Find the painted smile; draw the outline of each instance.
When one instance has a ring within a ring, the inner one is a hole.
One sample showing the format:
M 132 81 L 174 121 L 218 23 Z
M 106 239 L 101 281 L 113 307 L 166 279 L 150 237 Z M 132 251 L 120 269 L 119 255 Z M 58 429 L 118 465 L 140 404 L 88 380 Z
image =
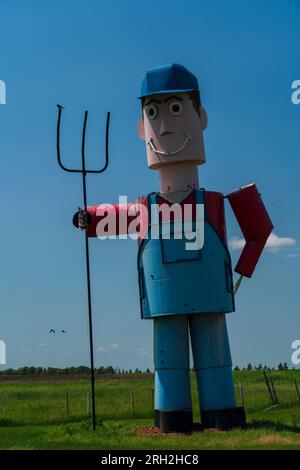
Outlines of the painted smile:
M 183 144 L 178 148 L 174 151 L 171 152 L 159 151 L 156 147 L 154 143 L 152 137 L 151 139 L 147 141 L 147 145 L 149 145 L 152 151 L 154 151 L 156 154 L 166 156 L 172 156 L 177 154 L 181 152 L 186 146 L 189 141 L 193 139 L 191 137 L 189 134 L 185 134 L 185 139 Z

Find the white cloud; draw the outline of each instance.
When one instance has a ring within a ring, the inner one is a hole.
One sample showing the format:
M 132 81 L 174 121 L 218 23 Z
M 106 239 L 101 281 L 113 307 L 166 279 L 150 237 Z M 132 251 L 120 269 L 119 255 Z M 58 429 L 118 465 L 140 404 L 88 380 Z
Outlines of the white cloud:
M 119 348 L 119 344 L 117 343 L 113 343 L 111 344 L 104 346 L 106 347 L 99 345 L 96 349 L 97 352 L 108 352 L 108 349 L 115 349 Z
M 297 241 L 290 237 L 283 237 L 277 236 L 273 231 L 269 237 L 266 244 L 265 248 L 270 252 L 274 253 L 286 248 L 292 247 L 296 245 Z M 232 249 L 237 250 L 243 248 L 245 244 L 245 240 L 243 238 L 233 237 L 229 240 L 229 245 Z
M 266 248 L 270 251 L 278 251 L 282 248 L 294 246 L 297 244 L 296 240 L 290 237 L 280 237 L 276 235 L 276 234 L 272 232 L 269 237 L 266 244 Z
M 229 241 L 228 243 L 231 248 L 235 250 L 241 249 L 243 248 L 245 244 L 245 240 L 237 237 L 232 237 Z

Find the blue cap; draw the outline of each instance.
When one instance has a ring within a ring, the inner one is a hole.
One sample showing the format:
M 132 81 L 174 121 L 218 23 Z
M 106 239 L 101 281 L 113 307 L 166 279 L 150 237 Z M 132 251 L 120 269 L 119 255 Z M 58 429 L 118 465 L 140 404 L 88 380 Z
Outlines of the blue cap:
M 188 70 L 182 65 L 174 63 L 174 64 L 165 65 L 151 69 L 147 72 L 141 86 L 141 93 L 139 97 L 140 98 L 154 94 L 176 92 L 185 92 L 194 91 L 199 92 L 199 87 L 197 78 Z

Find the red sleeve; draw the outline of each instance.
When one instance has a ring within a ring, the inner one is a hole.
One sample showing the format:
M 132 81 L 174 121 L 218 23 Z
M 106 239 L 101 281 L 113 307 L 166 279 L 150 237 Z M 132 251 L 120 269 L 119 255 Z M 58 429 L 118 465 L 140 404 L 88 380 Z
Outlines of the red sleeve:
M 103 204 L 96 206 L 89 206 L 87 210 L 91 217 L 91 222 L 89 226 L 88 233 L 88 237 L 96 237 L 112 235 L 119 235 L 138 232 L 140 234 L 145 229 L 144 224 L 148 225 L 145 216 L 147 212 L 147 197 L 142 197 L 132 203 L 124 204 Z
M 222 193 L 213 191 L 206 191 L 205 193 L 206 213 L 207 219 L 210 224 L 214 227 L 226 245 L 227 245 L 227 239 L 225 218 L 224 203 L 224 198 Z
M 251 277 L 268 238 L 273 228 L 274 227 L 255 184 L 250 184 L 231 193 L 226 196 L 231 206 L 242 232 L 246 242 L 240 257 L 234 271 L 247 277 Z

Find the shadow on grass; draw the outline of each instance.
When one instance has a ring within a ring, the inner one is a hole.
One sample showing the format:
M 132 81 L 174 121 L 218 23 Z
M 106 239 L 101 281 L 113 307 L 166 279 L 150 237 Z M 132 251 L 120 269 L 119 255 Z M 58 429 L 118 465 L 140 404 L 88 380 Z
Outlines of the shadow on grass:
M 191 431 L 179 433 L 186 435 L 190 435 L 195 432 L 224 432 L 233 431 L 239 429 L 241 432 L 251 430 L 259 430 L 266 429 L 278 432 L 285 432 L 300 433 L 300 427 L 296 424 L 286 424 L 279 421 L 257 420 L 247 424 L 245 428 L 240 428 L 224 429 L 225 430 L 213 428 L 209 429 L 205 428 L 199 423 L 194 423 Z
M 295 423 L 296 424 L 286 424 L 279 421 L 260 420 L 256 420 L 250 423 L 249 423 L 245 429 L 252 429 L 257 430 L 263 428 L 267 429 L 271 429 L 278 432 L 287 432 L 300 433 L 300 426 Z
M 0 426 L 3 427 L 20 426 L 18 427 L 27 426 L 43 426 L 60 425 L 64 425 L 80 423 L 91 420 L 91 418 L 79 417 L 70 417 L 61 419 L 63 418 L 54 419 L 50 421 L 31 422 L 23 421 L 19 421 L 18 419 L 0 418 Z

